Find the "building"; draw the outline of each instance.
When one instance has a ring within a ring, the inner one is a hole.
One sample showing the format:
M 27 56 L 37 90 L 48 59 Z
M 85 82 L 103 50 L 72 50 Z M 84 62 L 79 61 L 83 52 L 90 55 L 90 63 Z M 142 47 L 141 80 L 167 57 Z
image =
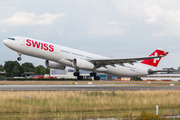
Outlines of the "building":
M 72 79 L 76 79 L 77 77 L 72 74 L 76 71 L 73 69 L 68 69 L 62 70 L 54 69 L 50 69 L 50 76 L 53 77 L 61 78 Z M 109 75 L 110 74 L 98 73 L 97 76 L 99 76 L 101 80 L 114 80 L 116 78 L 120 79 L 121 77 Z M 83 78 L 88 79 L 94 79 L 90 76 L 90 72 L 92 71 L 88 71 L 80 70 L 80 72 L 83 77 Z
M 50 76 L 52 77 L 63 78 L 67 79 L 67 78 L 71 79 L 75 79 L 77 77 L 73 76 L 74 70 L 72 69 L 59 70 L 57 69 L 50 69 Z
M 146 76 L 141 77 L 142 80 L 145 81 L 179 81 L 180 79 L 180 74 L 175 74 L 169 73 L 171 74 L 154 74 Z
M 22 75 L 23 77 L 28 78 L 29 77 L 33 77 L 34 76 L 34 72 L 24 72 Z
M 5 71 L 0 71 L 0 76 L 3 76 L 7 74 Z
M 146 76 L 142 76 L 141 79 L 145 81 L 180 81 L 180 70 L 176 70 L 172 68 L 164 68 L 161 70 L 164 70 L 164 72 L 161 72 L 159 73 Z
M 171 69 L 173 68 L 163 68 L 163 70 L 167 70 L 167 72 L 166 73 L 162 73 L 154 74 L 146 76 L 142 76 L 141 79 L 144 81 L 179 81 L 180 79 L 180 71 L 174 70 Z M 50 72 L 50 76 L 59 78 L 63 78 L 76 79 L 77 77 L 72 74 L 75 72 L 75 69 L 67 69 L 63 70 L 51 69 Z M 98 73 L 97 76 L 99 76 L 101 80 L 107 80 L 124 81 L 131 81 L 132 79 L 132 77 L 129 77 L 115 76 L 103 73 Z M 90 72 L 92 71 L 88 71 L 80 70 L 80 72 L 84 79 L 94 79 L 90 76 Z

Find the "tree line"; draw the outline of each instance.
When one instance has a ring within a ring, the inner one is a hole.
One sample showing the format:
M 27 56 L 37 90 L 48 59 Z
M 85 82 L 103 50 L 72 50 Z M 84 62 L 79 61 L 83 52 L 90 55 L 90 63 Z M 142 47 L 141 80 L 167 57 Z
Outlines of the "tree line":
M 34 72 L 35 75 L 39 75 L 48 74 L 50 73 L 50 69 L 43 66 L 44 65 L 39 65 L 35 67 L 32 63 L 28 62 L 26 62 L 21 65 L 16 61 L 5 61 L 4 67 L 3 65 L 0 65 L 0 71 L 5 71 L 6 73 L 5 77 L 6 76 L 7 77 L 22 76 L 23 76 L 24 72 Z

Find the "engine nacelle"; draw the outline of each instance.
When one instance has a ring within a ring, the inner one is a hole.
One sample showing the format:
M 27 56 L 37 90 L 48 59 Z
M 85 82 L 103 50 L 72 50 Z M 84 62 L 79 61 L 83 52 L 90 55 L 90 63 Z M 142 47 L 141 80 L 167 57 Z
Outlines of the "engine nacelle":
M 58 63 L 51 62 L 50 63 L 48 59 L 47 61 L 46 59 L 45 64 L 48 68 L 56 69 L 60 69 L 63 70 L 67 67 L 63 65 Z
M 97 67 L 96 72 L 105 72 L 103 73 L 107 72 L 107 68 L 101 67 L 99 68 L 98 69 Z
M 90 62 L 89 61 L 77 58 L 75 58 L 72 62 L 72 66 L 76 69 L 82 69 L 89 70 L 93 70 L 94 66 L 95 65 Z

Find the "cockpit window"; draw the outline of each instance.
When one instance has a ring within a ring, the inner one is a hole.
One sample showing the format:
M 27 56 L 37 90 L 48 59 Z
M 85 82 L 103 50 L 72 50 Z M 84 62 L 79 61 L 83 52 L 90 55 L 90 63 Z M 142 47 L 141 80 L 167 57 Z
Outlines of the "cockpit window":
M 15 40 L 15 38 L 7 38 L 11 40 Z

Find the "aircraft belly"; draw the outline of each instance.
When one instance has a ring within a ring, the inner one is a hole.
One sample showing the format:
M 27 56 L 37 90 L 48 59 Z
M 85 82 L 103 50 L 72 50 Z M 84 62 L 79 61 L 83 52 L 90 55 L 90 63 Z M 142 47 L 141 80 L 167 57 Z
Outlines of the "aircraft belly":
M 60 59 L 60 56 L 57 54 L 53 52 L 46 51 L 39 49 L 31 47 L 23 49 L 20 51 L 22 54 L 29 55 L 35 57 L 36 57 L 49 60 L 56 61 Z
M 138 76 L 138 70 L 135 69 L 137 68 L 131 68 L 124 66 L 116 65 L 116 67 L 115 67 L 108 65 L 107 68 L 107 72 L 105 73 L 114 75 L 119 76 L 125 76 L 123 77 L 127 76 L 131 77 L 132 76 Z

